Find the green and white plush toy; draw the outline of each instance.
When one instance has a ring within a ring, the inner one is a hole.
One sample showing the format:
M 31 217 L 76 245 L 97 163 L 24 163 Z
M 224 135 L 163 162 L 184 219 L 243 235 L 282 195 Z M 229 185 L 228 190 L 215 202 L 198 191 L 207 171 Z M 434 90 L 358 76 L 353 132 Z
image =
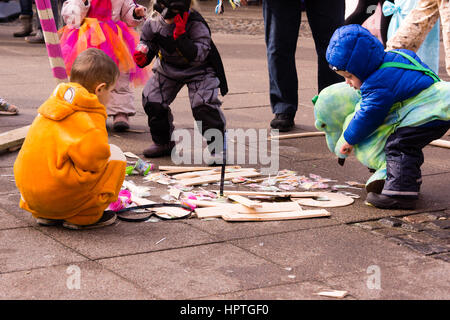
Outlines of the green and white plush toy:
M 366 190 L 380 193 L 386 177 L 386 159 L 384 149 L 387 139 L 399 127 L 417 127 L 434 120 L 450 120 L 450 110 L 449 106 L 450 96 L 450 83 L 441 81 L 434 84 L 416 96 L 393 105 L 383 124 L 362 141 L 354 147 L 355 156 L 362 164 L 375 171 L 366 183 Z M 315 119 L 315 125 L 317 129 L 326 133 L 326 139 L 329 150 L 342 159 L 347 156 L 339 152 L 345 140 L 343 134 L 349 123 L 358 109 L 361 99 L 359 91 L 352 88 L 347 83 L 341 82 L 330 86 L 324 89 L 313 99 Z

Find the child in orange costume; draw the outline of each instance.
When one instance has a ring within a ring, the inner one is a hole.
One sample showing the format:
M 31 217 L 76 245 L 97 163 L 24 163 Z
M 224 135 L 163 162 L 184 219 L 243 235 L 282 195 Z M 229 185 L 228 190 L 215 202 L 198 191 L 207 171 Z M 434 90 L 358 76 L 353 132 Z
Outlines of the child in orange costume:
M 112 59 L 100 50 L 92 48 L 82 52 L 74 62 L 71 72 L 71 82 L 59 84 L 51 96 L 38 110 L 39 115 L 34 119 L 14 165 L 14 172 L 16 184 L 21 194 L 20 207 L 32 213 L 39 224 L 50 225 L 63 221 L 63 226 L 73 229 L 80 229 L 111 224 L 115 219 L 115 214 L 103 213 L 110 203 L 116 201 L 125 176 L 126 161 L 124 155 L 117 146 L 109 145 L 106 124 L 107 115 L 105 106 L 119 74 L 117 66 Z

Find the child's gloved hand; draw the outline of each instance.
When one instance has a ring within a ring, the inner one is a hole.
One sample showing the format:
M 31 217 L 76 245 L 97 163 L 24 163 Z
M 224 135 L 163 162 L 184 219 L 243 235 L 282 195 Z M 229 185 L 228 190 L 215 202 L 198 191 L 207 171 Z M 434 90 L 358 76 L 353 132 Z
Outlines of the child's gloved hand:
M 140 51 L 135 51 L 133 55 L 133 58 L 136 64 L 141 68 L 143 68 L 149 64 L 147 57 L 147 54 Z
M 175 40 L 179 37 L 186 32 L 186 25 L 188 20 L 189 12 L 184 12 L 182 18 L 179 14 L 174 17 L 175 28 L 173 34 L 173 36 Z

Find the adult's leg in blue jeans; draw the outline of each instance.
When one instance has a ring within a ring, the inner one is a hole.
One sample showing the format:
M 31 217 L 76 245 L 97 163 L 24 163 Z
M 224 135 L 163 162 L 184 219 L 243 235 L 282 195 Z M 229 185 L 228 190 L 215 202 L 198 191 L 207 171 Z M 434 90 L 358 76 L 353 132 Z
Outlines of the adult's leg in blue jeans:
M 34 2 L 31 0 L 20 0 L 21 14 L 22 15 L 31 16 L 29 17 L 33 16 L 32 3 Z
M 298 82 L 295 59 L 295 55 L 301 19 L 301 0 L 263 0 L 263 13 L 265 28 L 265 39 L 267 51 L 270 91 L 270 100 L 273 114 L 295 114 L 298 106 Z
M 318 65 L 318 90 L 319 92 L 324 88 L 335 83 L 344 81 L 344 79 L 329 68 L 329 66 L 325 56 L 329 41 L 332 35 L 336 29 L 344 25 L 345 11 L 345 0 L 330 0 L 326 1 L 306 0 L 305 3 L 308 20 L 312 33 L 316 48 Z

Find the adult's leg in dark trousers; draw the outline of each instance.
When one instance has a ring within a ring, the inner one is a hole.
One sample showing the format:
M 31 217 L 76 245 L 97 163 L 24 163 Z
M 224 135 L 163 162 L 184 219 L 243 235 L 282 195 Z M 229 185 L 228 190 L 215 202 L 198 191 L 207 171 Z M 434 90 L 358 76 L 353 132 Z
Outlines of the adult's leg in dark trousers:
M 388 139 L 385 146 L 387 177 L 382 194 L 387 196 L 408 197 L 417 198 L 420 190 L 421 182 L 421 172 L 420 168 L 424 161 L 423 148 L 432 141 L 441 137 L 446 133 L 450 125 L 436 127 L 407 127 L 397 129 Z
M 33 1 L 31 0 L 20 0 L 21 14 L 21 15 L 32 16 L 33 16 L 33 12 L 32 7 Z
M 265 28 L 265 39 L 267 50 L 268 65 L 270 89 L 270 100 L 273 114 L 295 114 L 298 106 L 298 82 L 295 59 L 295 55 L 301 19 L 301 0 L 263 0 L 263 13 Z
M 344 24 L 345 10 L 345 0 L 332 0 L 324 1 L 306 0 L 306 11 L 309 24 L 311 28 L 315 44 L 317 54 L 318 66 L 318 90 L 319 92 L 324 88 L 335 83 L 344 81 L 344 79 L 329 68 L 328 62 L 326 60 L 326 51 L 331 37 L 336 29 L 340 27 Z

